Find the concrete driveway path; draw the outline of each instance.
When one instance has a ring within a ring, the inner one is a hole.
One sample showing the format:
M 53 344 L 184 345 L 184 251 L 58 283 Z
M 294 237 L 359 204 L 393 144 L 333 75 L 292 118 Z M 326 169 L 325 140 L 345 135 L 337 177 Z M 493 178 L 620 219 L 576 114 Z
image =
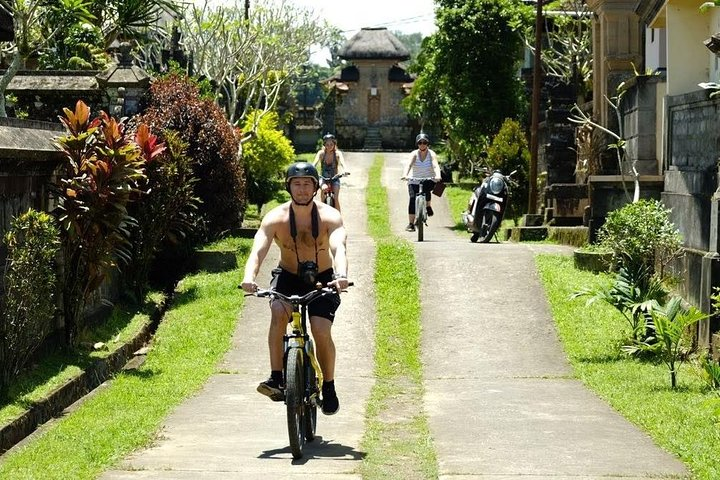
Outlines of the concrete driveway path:
M 285 408 L 283 403 L 275 403 L 256 392 L 256 385 L 269 374 L 267 343 L 269 312 L 267 300 L 248 297 L 235 333 L 232 347 L 219 367 L 219 373 L 212 376 L 202 390 L 175 410 L 166 421 L 154 445 L 127 458 L 114 470 L 106 472 L 101 478 L 105 480 L 211 480 L 268 478 L 317 479 L 360 479 L 359 468 L 363 455 L 359 445 L 364 431 L 365 404 L 373 383 L 374 294 L 373 287 L 374 243 L 366 234 L 365 185 L 373 154 L 349 153 L 347 159 L 351 176 L 344 178 L 341 198 L 348 235 L 349 275 L 356 285 L 344 294 L 333 332 L 337 350 L 336 383 L 341 409 L 335 416 L 327 417 L 318 412 L 318 438 L 306 446 L 304 459 L 293 461 L 288 445 Z M 274 246 L 258 278 L 260 286 L 269 284 L 271 268 L 277 264 L 277 250 Z
M 645 479 L 688 475 L 682 463 L 653 444 L 650 438 L 623 418 L 571 376 L 572 372 L 559 343 L 546 299 L 535 269 L 533 258 L 538 251 L 570 252 L 568 247 L 508 243 L 472 244 L 468 235 L 460 236 L 449 228 L 455 224 L 449 214 L 446 199 L 433 196 L 434 217 L 430 218 L 424 242 L 418 243 L 416 234 L 403 231 L 407 223 L 407 186 L 399 179 L 406 154 L 387 154 L 383 180 L 389 194 L 393 231 L 414 242 L 421 284 L 423 339 L 422 344 L 426 393 L 424 402 L 439 462 L 440 478 L 449 480 L 492 479 L 572 480 Z

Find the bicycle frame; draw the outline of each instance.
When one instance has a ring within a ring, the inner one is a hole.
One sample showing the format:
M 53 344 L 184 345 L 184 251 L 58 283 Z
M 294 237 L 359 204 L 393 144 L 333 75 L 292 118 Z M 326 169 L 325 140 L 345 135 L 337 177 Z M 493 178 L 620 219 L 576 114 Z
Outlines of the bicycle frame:
M 322 387 L 323 380 L 322 371 L 315 355 L 314 346 L 307 331 L 307 304 L 303 304 L 301 307 L 297 304 L 292 304 L 291 320 L 288 325 L 290 330 L 284 336 L 284 358 L 286 359 L 290 348 L 301 348 L 309 358 L 312 367 L 316 373 L 318 381 L 318 388 Z M 318 391 L 312 397 L 316 404 Z M 309 344 L 309 348 L 305 347 Z
M 419 191 L 415 198 L 415 224 L 417 233 L 417 237 L 420 242 L 424 240 L 424 226 L 427 225 L 427 201 L 425 197 L 424 185 L 425 181 L 434 180 L 434 178 L 408 178 L 408 180 L 419 181 Z
M 322 202 L 327 204 L 335 208 L 335 194 L 332 183 L 337 180 L 350 174 L 349 172 L 345 172 L 334 175 L 333 177 L 325 177 L 321 176 L 320 178 L 322 182 L 320 186 L 321 192 L 321 196 Z

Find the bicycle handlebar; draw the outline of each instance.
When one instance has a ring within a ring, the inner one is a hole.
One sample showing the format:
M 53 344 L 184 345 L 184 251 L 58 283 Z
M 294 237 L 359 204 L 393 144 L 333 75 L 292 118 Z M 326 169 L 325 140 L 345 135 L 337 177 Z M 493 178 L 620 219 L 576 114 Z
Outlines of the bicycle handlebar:
M 346 176 L 350 175 L 350 172 L 343 172 L 345 173 L 340 173 L 335 175 L 332 177 L 325 177 L 323 176 L 319 177 L 323 180 L 328 181 L 334 181 L 343 177 Z
M 423 183 L 421 182 L 430 181 L 435 181 L 435 177 L 406 177 L 406 180 L 409 181 L 417 181 Z
M 306 305 L 319 298 L 328 294 L 337 293 L 337 289 L 333 287 L 323 286 L 307 293 L 303 295 L 285 295 L 271 288 L 269 289 L 259 289 L 253 293 L 246 293 L 245 296 L 255 296 L 261 298 L 275 298 L 283 300 L 293 304 Z M 348 286 L 354 286 L 354 282 L 348 282 Z

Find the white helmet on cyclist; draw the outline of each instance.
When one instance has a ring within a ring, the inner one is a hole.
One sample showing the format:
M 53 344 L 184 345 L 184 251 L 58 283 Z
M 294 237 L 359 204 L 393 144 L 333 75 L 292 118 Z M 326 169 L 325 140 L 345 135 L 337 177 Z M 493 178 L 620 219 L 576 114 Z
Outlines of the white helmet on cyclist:
M 424 133 L 421 133 L 416 136 L 415 142 L 416 146 L 420 144 L 423 141 L 428 144 L 430 144 L 430 140 L 428 135 Z

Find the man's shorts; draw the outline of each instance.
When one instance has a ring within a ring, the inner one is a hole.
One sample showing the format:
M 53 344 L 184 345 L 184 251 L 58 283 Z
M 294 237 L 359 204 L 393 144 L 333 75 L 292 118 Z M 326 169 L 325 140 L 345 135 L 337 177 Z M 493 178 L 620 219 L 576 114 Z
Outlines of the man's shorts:
M 301 278 L 294 274 L 280 267 L 276 267 L 272 272 L 271 288 L 285 295 L 303 295 L 314 289 L 314 286 L 305 284 Z M 341 302 L 339 293 L 325 295 L 315 300 L 308 305 L 308 310 L 309 316 L 316 316 L 325 318 L 333 322 L 335 317 L 335 313 Z M 318 274 L 317 280 L 323 284 L 332 281 L 333 269 L 328 269 Z

